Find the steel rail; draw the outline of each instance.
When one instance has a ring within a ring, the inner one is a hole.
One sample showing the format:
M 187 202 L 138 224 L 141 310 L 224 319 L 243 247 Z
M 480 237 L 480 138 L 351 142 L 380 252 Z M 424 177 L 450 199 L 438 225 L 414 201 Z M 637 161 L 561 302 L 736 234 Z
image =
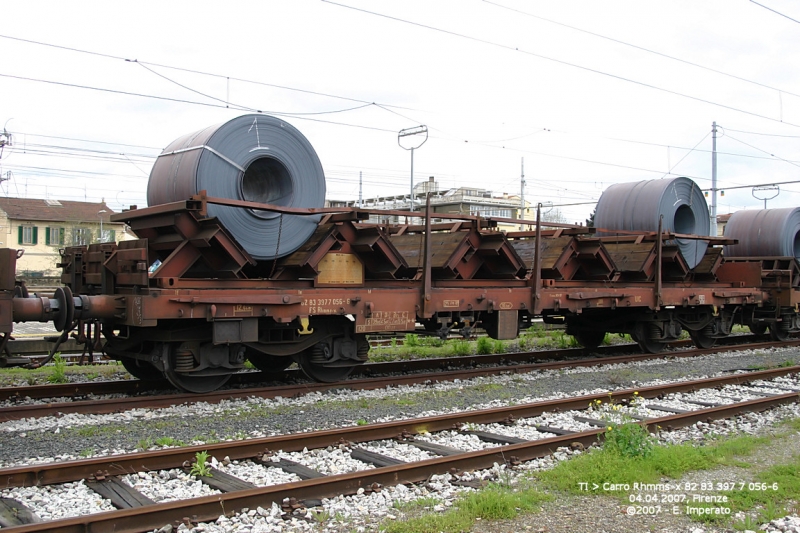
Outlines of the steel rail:
M 621 356 L 593 357 L 588 354 L 635 354 L 636 360 L 654 359 L 664 357 L 682 357 L 698 355 L 696 351 L 686 355 L 682 352 L 663 352 L 656 354 L 641 354 L 638 344 L 628 344 L 602 346 L 594 349 L 574 348 L 520 352 L 403 360 L 363 364 L 354 368 L 352 376 L 425 371 L 464 366 L 525 364 L 533 360 L 564 359 L 579 364 L 572 358 L 588 357 L 597 364 L 605 364 L 606 359 L 612 362 L 625 362 L 610 360 Z M 134 379 L 130 380 L 115 380 L 74 383 L 0 387 L 0 401 L 28 398 L 34 399 L 80 397 L 105 394 L 134 394 L 147 391 L 175 389 L 165 380 L 144 381 Z M 752 342 L 755 336 L 748 335 L 720 339 L 720 343 L 698 354 L 713 353 L 727 350 L 734 346 L 738 349 L 759 349 L 778 346 L 800 346 L 800 340 Z M 279 372 L 246 372 L 234 374 L 229 382 L 229 386 L 248 385 L 272 381 L 290 381 L 305 378 L 299 369 L 289 369 Z M 203 395 L 176 393 L 172 394 L 188 398 L 201 398 L 205 401 L 215 401 L 212 395 L 231 392 L 229 388 Z M 692 346 L 690 340 L 667 343 L 672 347 Z M 751 343 L 742 345 L 741 340 Z
M 518 363 L 526 363 L 533 359 L 553 359 L 585 356 L 587 352 L 598 353 L 626 353 L 640 350 L 637 344 L 623 344 L 625 345 L 606 346 L 593 350 L 579 348 L 507 353 L 391 361 L 365 364 L 355 367 L 352 375 L 363 375 L 397 373 L 416 371 L 434 370 L 449 367 Z M 135 379 L 93 382 L 5 387 L 0 387 L 0 401 L 26 397 L 34 399 L 82 396 L 93 394 L 131 394 L 144 391 L 172 388 L 166 380 L 144 381 Z M 268 381 L 285 381 L 305 378 L 299 369 L 289 369 L 279 372 L 249 372 L 234 374 L 228 384 L 233 385 L 245 385 Z M 207 398 L 214 393 L 231 392 L 227 389 L 203 395 L 175 393 L 188 398 Z M 339 382 L 336 386 L 341 386 L 344 382 Z M 663 356 L 655 353 L 654 357 Z
M 135 408 L 161 408 L 197 401 L 213 403 L 240 398 L 257 397 L 261 398 L 288 397 L 303 393 L 318 392 L 345 387 L 354 390 L 371 390 L 393 385 L 409 385 L 435 381 L 452 381 L 458 379 L 469 379 L 480 376 L 580 367 L 620 364 L 669 357 L 690 357 L 728 351 L 728 347 L 713 348 L 655 354 L 638 354 L 576 360 L 567 360 L 498 366 L 490 368 L 476 366 L 489 363 L 477 356 L 458 358 L 462 365 L 472 367 L 457 370 L 368 378 L 332 383 L 307 382 L 295 384 L 239 389 L 224 389 L 200 395 L 189 393 L 177 393 L 161 395 L 127 397 L 98 400 L 87 400 L 21 405 L 0 408 L 0 421 L 7 421 L 63 414 L 107 414 Z M 370 364 L 370 369 L 376 373 L 405 372 L 456 365 L 452 358 L 433 359 Z M 82 395 L 101 394 L 79 384 L 67 384 L 59 387 L 63 390 L 78 392 L 83 390 Z M 736 349 L 757 349 L 775 346 L 774 341 L 740 346 Z M 253 380 L 268 381 L 270 376 L 276 380 L 280 374 L 268 375 L 252 372 Z M 52 385 L 31 386 L 41 395 L 52 390 Z M 146 381 L 130 380 L 133 385 L 142 385 L 133 392 L 148 390 Z M 116 382 L 102 382 L 109 395 Z M 502 361 L 506 357 L 519 354 L 495 354 L 495 361 Z M 800 345 L 800 339 L 780 345 Z M 25 397 L 23 392 L 6 398 Z M 434 365 L 425 367 L 425 361 L 434 361 Z M 49 396 L 40 396 L 47 399 L 54 396 L 52 391 Z M 530 352 L 537 355 L 543 352 Z
M 225 442 L 78 460 L 61 463 L 47 463 L 0 469 L 0 487 L 34 486 L 68 482 L 85 478 L 99 471 L 107 475 L 116 475 L 172 468 L 194 459 L 197 452 L 206 451 L 212 456 L 227 456 L 234 460 L 253 457 L 267 450 L 299 451 L 304 448 L 325 447 L 345 442 L 359 442 L 394 438 L 405 432 L 412 433 L 439 431 L 468 423 L 495 423 L 507 420 L 537 416 L 547 411 L 562 410 L 584 410 L 595 400 L 618 402 L 636 397 L 651 398 L 678 392 L 687 392 L 724 385 L 746 383 L 754 380 L 769 379 L 800 372 L 800 365 L 648 387 L 630 389 L 474 411 L 469 411 L 429 417 L 303 433 L 274 436 L 233 442 Z
M 8 529 L 20 533 L 47 531 L 58 533 L 131 533 L 159 528 L 166 524 L 179 521 L 190 515 L 193 522 L 212 521 L 222 514 L 247 507 L 254 508 L 269 502 L 281 502 L 289 496 L 298 500 L 327 498 L 342 494 L 351 494 L 375 484 L 393 485 L 423 481 L 433 474 L 443 474 L 453 469 L 468 470 L 488 468 L 497 463 L 503 464 L 529 460 L 551 454 L 560 447 L 579 441 L 585 447 L 602 438 L 605 428 L 601 428 L 572 434 L 522 443 L 499 446 L 477 451 L 362 471 L 246 490 L 231 492 L 174 502 L 169 502 L 138 508 L 107 512 L 44 523 L 34 524 Z M 683 427 L 697 422 L 729 417 L 744 412 L 762 411 L 778 405 L 799 401 L 800 397 L 797 392 L 645 420 L 642 424 L 652 431 L 660 427 Z

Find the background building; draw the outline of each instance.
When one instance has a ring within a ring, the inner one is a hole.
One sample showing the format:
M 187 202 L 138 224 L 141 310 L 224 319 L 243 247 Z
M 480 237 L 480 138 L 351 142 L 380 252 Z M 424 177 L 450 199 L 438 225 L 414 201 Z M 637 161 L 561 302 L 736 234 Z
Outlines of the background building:
M 519 195 L 495 194 L 488 190 L 464 187 L 441 190 L 434 178 L 430 177 L 428 181 L 417 184 L 414 188 L 414 210 L 424 211 L 427 193 L 431 193 L 431 207 L 434 213 L 472 215 L 488 217 L 523 219 L 532 219 L 527 201 L 525 212 L 521 209 Z M 361 207 L 365 209 L 400 210 L 408 210 L 410 206 L 410 194 L 363 199 Z M 371 215 L 370 222 L 381 223 L 387 221 L 392 224 L 405 223 L 405 217 L 393 215 L 389 216 Z M 347 201 L 331 200 L 328 204 L 332 207 L 359 207 L 359 201 Z M 507 230 L 519 229 L 518 225 L 498 223 L 498 227 Z M 441 219 L 435 218 L 431 222 L 441 222 Z M 411 223 L 420 223 L 418 218 Z
M 126 227 L 123 223 L 111 222 L 109 217 L 114 212 L 103 202 L 96 203 L 90 202 L 62 201 L 50 199 L 36 199 L 0 197 L 0 247 L 13 248 L 24 250 L 24 254 L 17 262 L 17 276 L 27 279 L 60 276 L 60 270 L 56 266 L 60 259 L 59 249 L 67 246 L 92 244 L 98 242 L 109 242 L 135 238 L 125 231 Z

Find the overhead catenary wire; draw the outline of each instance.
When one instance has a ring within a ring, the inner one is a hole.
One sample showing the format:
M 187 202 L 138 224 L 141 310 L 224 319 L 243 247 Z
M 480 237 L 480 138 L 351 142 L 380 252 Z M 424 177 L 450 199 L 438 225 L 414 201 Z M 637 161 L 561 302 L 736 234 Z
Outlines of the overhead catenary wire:
M 328 0 L 321 0 L 325 3 L 408 24 L 497 47 L 518 52 L 550 61 L 642 86 L 738 112 L 747 114 L 768 120 L 775 121 L 794 126 L 798 125 L 764 115 L 724 104 L 682 93 L 622 76 L 528 51 L 519 48 L 456 32 L 360 8 Z M 107 58 L 145 65 L 161 66 L 168 68 L 207 75 L 213 75 L 207 73 L 141 61 L 120 56 L 90 51 L 5 35 L 0 35 L 0 37 L 13 40 Z M 275 115 L 282 114 L 274 111 L 263 111 L 252 108 L 242 108 L 242 110 L 257 112 L 264 112 Z M 383 107 L 401 107 L 359 100 L 361 103 L 379 105 Z M 228 76 L 212 74 L 217 77 L 232 79 Z M 325 96 L 333 97 L 333 95 L 325 94 Z
M 74 51 L 85 53 L 89 53 L 94 55 L 98 55 L 104 57 L 109 57 L 115 59 L 119 59 L 126 60 L 118 56 L 112 56 L 107 54 L 97 53 L 67 47 L 63 47 L 56 45 L 49 45 L 42 43 L 37 42 L 24 39 L 16 39 L 26 42 L 31 42 L 37 44 L 43 44 L 46 46 L 53 46 L 57 48 L 61 48 Z M 321 121 L 339 125 L 354 127 L 364 127 L 368 129 L 373 129 L 379 131 L 384 131 L 388 132 L 393 130 L 386 129 L 380 128 L 375 128 L 367 126 L 358 125 L 327 121 Z M 364 107 L 371 104 L 365 104 L 364 106 L 360 106 L 355 108 L 349 108 L 345 110 L 341 110 L 322 112 L 320 112 L 324 114 L 341 112 L 358 109 Z M 401 117 L 408 118 L 404 115 L 388 109 L 386 105 L 374 104 L 378 107 L 393 113 Z M 199 102 L 194 102 L 186 100 L 183 100 L 184 103 L 193 103 L 201 105 L 208 105 L 207 103 Z M 144 95 L 133 93 L 132 94 L 139 96 L 149 97 L 164 98 L 154 95 Z M 301 119 L 300 114 L 290 113 L 286 113 L 285 116 L 295 116 Z M 105 90 L 105 89 L 90 87 L 84 87 L 86 88 L 98 90 Z M 181 84 L 177 84 L 190 90 L 194 90 Z M 279 115 L 285 115 L 282 113 L 273 113 Z M 47 80 L 40 80 L 46 82 L 50 82 Z M 630 142 L 637 142 L 635 141 L 627 141 Z M 130 61 L 136 61 L 134 60 L 127 60 Z M 166 67 L 169 68 L 175 68 L 173 67 Z M 125 94 L 131 94 L 129 93 L 122 93 Z M 153 69 L 147 69 L 151 71 Z M 198 94 L 204 94 L 203 92 Z M 748 157 L 754 157 L 753 155 Z
M 800 167 L 800 164 L 794 162 L 781 157 L 774 154 L 768 151 L 762 149 L 751 144 L 741 140 L 733 137 L 727 134 L 727 138 L 735 141 L 766 154 L 767 154 L 773 158 L 792 165 Z
M 132 63 L 135 63 L 190 73 L 226 79 L 246 83 L 259 85 L 331 98 L 351 101 L 366 104 L 375 104 L 375 102 L 334 94 L 269 83 L 215 73 L 211 73 L 198 70 L 146 61 L 93 51 L 49 43 L 18 37 L 0 34 L 0 38 L 68 51 Z M 404 107 L 388 104 L 380 104 L 384 107 L 391 107 L 399 109 L 412 109 Z
M 730 128 L 724 128 L 728 131 L 732 131 L 732 132 L 748 134 L 762 136 L 778 137 L 791 138 L 800 138 L 800 135 L 770 134 L 772 133 L 756 132 L 743 130 L 739 130 Z
M 0 77 L 57 85 L 94 91 L 119 94 L 153 99 L 178 103 L 188 104 L 227 109 L 227 105 L 188 100 L 179 98 L 140 93 L 115 89 L 91 86 L 51 80 L 6 74 L 0 73 Z M 371 103 L 351 108 L 309 113 L 303 112 L 296 112 L 274 111 L 245 108 L 243 107 L 239 110 L 252 110 L 253 112 L 280 116 L 286 116 L 299 118 L 305 115 L 315 115 L 332 114 L 359 109 L 372 105 Z
M 674 169 L 690 155 L 701 143 L 707 139 L 711 132 L 707 132 L 701 140 L 690 150 L 676 163 L 669 168 L 668 172 L 664 173 L 662 177 L 666 177 L 666 176 L 671 174 L 673 169 Z
M 800 21 L 797 20 L 785 14 L 778 11 L 753 0 L 749 0 L 753 3 L 761 7 L 790 20 L 796 23 L 800 23 Z
M 477 142 L 475 141 L 470 141 L 474 143 L 472 144 L 477 144 Z M 394 131 L 392 130 L 384 130 L 386 131 L 390 131 L 394 133 Z M 511 148 L 505 148 L 505 147 L 502 149 L 513 149 Z M 704 178 L 697 178 L 700 179 L 706 179 Z M 397 115 L 401 116 L 403 115 L 399 114 Z M 575 159 L 576 161 L 580 159 Z M 664 172 L 662 171 L 657 171 L 660 172 Z M 746 157 L 748 156 L 744 156 L 742 157 Z M 353 125 L 348 125 L 351 126 Z M 751 155 L 750 157 L 752 157 Z
M 794 96 L 800 98 L 800 94 L 795 93 L 740 76 L 719 70 L 684 59 L 621 40 L 557 21 L 540 16 L 535 14 L 511 7 L 489 0 L 482 0 L 483 2 L 509 11 L 556 25 L 612 42 L 619 44 L 685 64 L 738 80 L 752 84 L 788 95 Z
M 621 81 L 652 89 L 684 98 L 771 121 L 778 122 L 800 128 L 800 125 L 791 123 L 778 118 L 771 117 L 754 112 L 676 91 L 645 82 L 567 61 L 525 50 L 515 46 L 497 42 L 434 26 L 345 4 L 331 0 L 320 0 L 326 3 L 370 15 L 417 27 L 513 52 L 519 53 L 604 76 Z

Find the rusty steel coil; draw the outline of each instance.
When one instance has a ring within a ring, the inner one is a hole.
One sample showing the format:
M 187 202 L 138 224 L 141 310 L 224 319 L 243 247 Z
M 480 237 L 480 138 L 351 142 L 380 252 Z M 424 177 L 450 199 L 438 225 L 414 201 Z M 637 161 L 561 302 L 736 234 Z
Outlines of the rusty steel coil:
M 775 256 L 800 258 L 800 208 L 782 208 L 780 209 L 752 210 L 741 210 L 732 214 L 725 228 L 725 237 L 739 240 L 738 244 L 725 246 L 722 252 L 729 257 L 762 257 Z
M 611 186 L 604 191 L 597 205 L 594 225 L 598 228 L 598 235 L 614 235 L 614 230 L 635 231 L 657 231 L 660 217 L 663 216 L 662 230 L 676 233 L 709 236 L 709 210 L 702 191 L 691 179 L 683 177 L 616 184 Z M 702 260 L 708 245 L 706 241 L 694 239 L 679 239 L 677 244 L 690 269 L 694 267 Z
M 171 143 L 159 156 L 150 174 L 146 199 L 150 206 L 185 200 L 204 189 L 208 196 L 270 204 L 286 207 L 322 207 L 325 199 L 325 178 L 321 164 L 311 144 L 297 129 L 282 120 L 271 116 L 250 114 L 182 136 Z M 270 260 L 293 253 L 313 234 L 319 221 L 319 216 L 281 215 L 271 211 L 239 208 L 209 204 L 208 216 L 217 217 L 239 243 L 255 260 Z

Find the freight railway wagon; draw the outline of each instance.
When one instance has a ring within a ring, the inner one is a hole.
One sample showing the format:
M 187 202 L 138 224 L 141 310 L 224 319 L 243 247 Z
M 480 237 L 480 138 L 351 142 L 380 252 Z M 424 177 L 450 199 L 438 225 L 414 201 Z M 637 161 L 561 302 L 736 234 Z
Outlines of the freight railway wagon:
M 62 285 L 51 298 L 32 295 L 14 277 L 18 250 L 0 249 L 0 331 L 4 345 L 17 321 L 52 321 L 64 340 L 74 330 L 89 343 L 105 338 L 105 352 L 143 380 L 165 377 L 182 390 L 203 393 L 220 387 L 249 360 L 261 370 L 282 370 L 295 360 L 308 376 L 319 381 L 339 381 L 368 358 L 368 334 L 424 330 L 444 336 L 455 330 L 467 335 L 479 326 L 495 339 L 514 339 L 533 317 L 561 324 L 587 348 L 597 347 L 607 332 L 629 333 L 646 351 L 657 352 L 687 329 L 696 345 L 708 347 L 738 323 L 780 339 L 797 330 L 800 271 L 795 254 L 800 210 L 772 210 L 736 223 L 734 214 L 728 227 L 741 226 L 741 239 L 708 237 L 708 209 L 692 180 L 679 178 L 613 186 L 603 194 L 596 213 L 597 233 L 584 227 L 531 224 L 532 231 L 500 232 L 496 220 L 423 211 L 415 213 L 323 208 L 324 178 L 314 150 L 299 132 L 281 120 L 252 114 L 178 139 L 161 154 L 150 176 L 147 208 L 129 210 L 112 217 L 129 225 L 138 240 L 64 248 L 62 255 Z M 373 214 L 406 216 L 415 225 L 370 225 L 364 220 Z M 760 225 L 782 241 L 764 249 L 747 243 L 766 241 L 754 228 Z

